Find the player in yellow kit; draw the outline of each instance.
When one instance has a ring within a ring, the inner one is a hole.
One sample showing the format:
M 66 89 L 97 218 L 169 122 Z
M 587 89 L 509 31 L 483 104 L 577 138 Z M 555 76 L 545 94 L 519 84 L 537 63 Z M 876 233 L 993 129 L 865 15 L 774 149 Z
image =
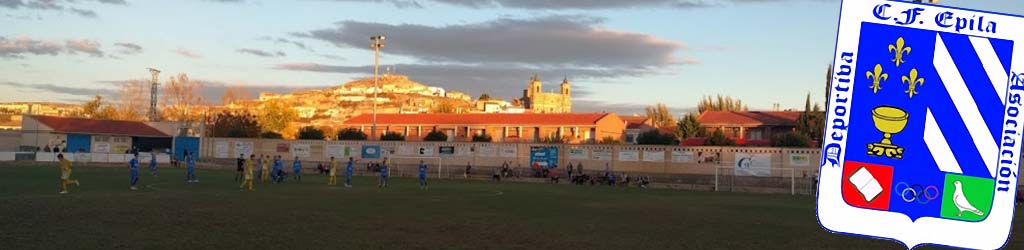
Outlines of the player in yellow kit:
M 254 155 L 250 155 L 250 159 L 245 162 L 244 173 L 244 179 L 240 187 L 240 191 L 247 186 L 249 191 L 253 191 L 253 182 L 254 176 L 253 172 L 254 166 L 256 160 Z
M 64 158 L 63 154 L 58 154 L 59 166 L 61 170 L 61 180 L 60 178 L 61 189 L 60 194 L 67 194 L 68 190 L 67 186 L 73 182 L 76 186 L 80 185 L 78 180 L 69 179 L 72 171 L 71 166 L 72 165 L 70 161 Z
M 266 183 L 269 179 L 271 162 L 270 161 L 269 154 L 262 159 L 262 160 L 261 183 Z
M 330 159 L 329 181 L 328 185 L 329 185 L 333 186 L 337 184 L 336 178 L 337 168 L 337 163 L 333 155 Z

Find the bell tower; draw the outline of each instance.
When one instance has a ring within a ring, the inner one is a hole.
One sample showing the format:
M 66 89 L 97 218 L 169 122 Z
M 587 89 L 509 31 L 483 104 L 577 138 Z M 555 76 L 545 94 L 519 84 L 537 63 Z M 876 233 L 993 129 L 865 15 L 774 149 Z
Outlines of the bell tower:
M 571 83 L 567 79 L 567 77 L 565 77 L 560 85 L 560 90 L 561 90 L 560 94 L 561 108 L 560 108 L 563 113 L 570 113 L 572 104 L 571 99 Z
M 542 84 L 540 80 L 538 75 L 535 74 L 531 79 L 528 85 L 527 92 L 527 97 L 531 98 L 532 99 L 539 94 L 542 93 L 541 88 L 542 88 Z

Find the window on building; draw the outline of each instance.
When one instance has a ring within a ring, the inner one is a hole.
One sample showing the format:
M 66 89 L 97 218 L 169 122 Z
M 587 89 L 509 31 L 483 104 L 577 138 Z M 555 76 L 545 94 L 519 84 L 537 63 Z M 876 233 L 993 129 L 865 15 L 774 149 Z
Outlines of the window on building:
M 747 139 L 752 140 L 765 140 L 762 129 L 752 129 L 748 131 Z
M 625 137 L 626 141 L 632 143 L 636 143 L 636 136 L 638 136 L 634 133 L 627 133 Z

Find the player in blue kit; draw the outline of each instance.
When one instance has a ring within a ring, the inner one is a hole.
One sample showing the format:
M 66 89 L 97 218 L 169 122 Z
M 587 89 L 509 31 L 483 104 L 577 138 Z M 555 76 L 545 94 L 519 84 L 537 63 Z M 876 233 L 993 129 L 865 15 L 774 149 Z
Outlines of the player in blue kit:
M 138 182 L 139 178 L 138 173 L 138 167 L 139 163 L 138 158 L 138 154 L 137 152 L 133 154 L 133 158 L 129 161 L 130 186 L 130 190 L 137 190 L 136 186 Z
M 351 183 L 354 169 L 353 168 L 354 161 L 353 157 L 350 157 L 348 163 L 347 161 L 345 177 L 346 175 L 345 186 L 345 187 L 349 187 L 348 188 L 352 187 Z
M 272 182 L 276 184 L 282 182 L 284 179 L 283 162 L 282 157 L 280 155 L 273 157 L 273 168 L 271 174 L 272 178 Z
M 156 150 L 152 150 L 151 153 L 151 158 L 149 163 L 149 167 L 151 175 L 155 177 L 157 176 L 157 163 Z
M 427 170 L 428 168 L 426 164 L 421 160 L 418 170 L 418 174 L 421 189 L 424 190 L 428 189 L 427 178 Z
M 382 188 L 386 188 L 388 183 L 389 172 L 389 168 L 387 164 L 383 164 L 380 169 L 380 176 L 379 183 L 378 187 Z
M 302 164 L 298 156 L 296 156 L 293 162 L 293 175 L 295 176 L 292 178 L 298 181 L 301 182 L 301 174 Z
M 186 170 L 187 176 L 186 176 L 188 184 L 189 183 L 194 183 L 198 182 L 198 180 L 195 174 L 195 156 L 193 156 L 191 152 L 185 151 L 184 155 L 186 163 L 187 168 Z

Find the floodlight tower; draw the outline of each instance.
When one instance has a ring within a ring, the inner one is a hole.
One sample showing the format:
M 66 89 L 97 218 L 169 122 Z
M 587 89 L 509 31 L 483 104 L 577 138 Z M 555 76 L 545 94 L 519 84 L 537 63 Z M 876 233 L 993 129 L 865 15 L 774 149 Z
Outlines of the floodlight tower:
M 373 108 L 373 116 L 371 130 L 371 134 L 370 139 L 377 139 L 377 111 L 378 93 L 380 90 L 378 79 L 379 53 L 380 49 L 385 47 L 384 43 L 385 37 L 381 35 L 370 36 L 371 46 L 374 50 L 374 80 L 373 78 L 374 85 Z
M 158 117 L 157 116 L 157 105 L 158 87 L 159 85 L 158 80 L 160 71 L 156 69 L 152 68 L 147 68 L 150 72 L 152 76 L 151 81 L 151 98 L 150 105 L 148 113 L 148 117 L 150 121 L 157 121 Z

